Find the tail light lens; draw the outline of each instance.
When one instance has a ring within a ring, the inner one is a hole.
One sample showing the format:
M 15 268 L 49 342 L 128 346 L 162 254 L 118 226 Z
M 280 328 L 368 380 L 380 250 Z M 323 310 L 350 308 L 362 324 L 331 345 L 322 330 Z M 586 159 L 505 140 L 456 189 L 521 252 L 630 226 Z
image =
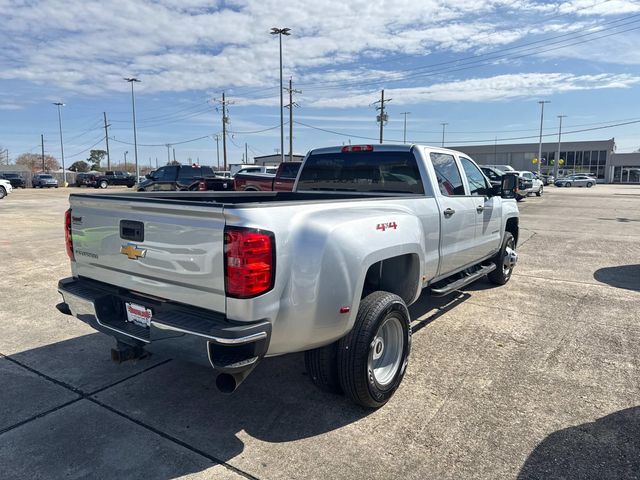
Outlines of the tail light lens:
M 273 233 L 259 230 L 237 227 L 226 227 L 224 234 L 225 286 L 226 295 L 235 298 L 251 298 L 271 290 L 275 276 L 275 243 Z
M 198 190 L 201 191 L 206 191 L 206 182 L 204 180 L 200 180 L 198 183 Z
M 65 239 L 66 251 L 69 258 L 73 261 L 75 261 L 75 258 L 73 250 L 72 232 L 71 231 L 72 226 L 71 209 L 68 209 L 65 213 Z

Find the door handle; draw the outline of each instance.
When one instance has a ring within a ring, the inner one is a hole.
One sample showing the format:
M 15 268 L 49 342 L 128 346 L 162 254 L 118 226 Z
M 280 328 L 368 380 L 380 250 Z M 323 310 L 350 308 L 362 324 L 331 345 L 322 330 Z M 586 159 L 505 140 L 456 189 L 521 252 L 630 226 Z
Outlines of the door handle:
M 478 213 L 482 213 L 484 210 L 484 206 L 480 205 L 479 204 L 476 208 L 476 210 Z
M 455 210 L 451 208 L 448 208 L 443 211 L 445 212 L 443 212 L 446 217 L 453 216 L 451 215 L 455 214 Z

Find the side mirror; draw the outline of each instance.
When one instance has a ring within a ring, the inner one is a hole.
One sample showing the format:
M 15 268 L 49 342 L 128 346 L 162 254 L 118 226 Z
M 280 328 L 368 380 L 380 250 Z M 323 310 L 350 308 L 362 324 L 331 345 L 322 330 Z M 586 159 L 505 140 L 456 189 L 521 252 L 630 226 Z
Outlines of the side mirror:
M 515 199 L 517 194 L 518 186 L 518 182 L 519 178 L 517 174 L 506 173 L 502 178 L 501 183 L 499 187 L 500 191 L 498 194 L 503 198 L 508 199 Z

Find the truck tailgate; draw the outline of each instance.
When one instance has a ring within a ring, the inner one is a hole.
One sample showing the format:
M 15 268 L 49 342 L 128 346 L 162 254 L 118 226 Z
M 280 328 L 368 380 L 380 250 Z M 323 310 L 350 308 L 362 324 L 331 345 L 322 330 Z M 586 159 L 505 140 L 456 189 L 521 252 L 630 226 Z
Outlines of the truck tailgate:
M 160 298 L 221 312 L 226 312 L 224 280 L 223 250 L 224 220 L 223 207 L 186 205 L 179 202 L 146 201 L 142 198 L 115 199 L 105 195 L 98 196 L 72 195 L 70 199 L 72 214 L 72 233 L 77 275 Z

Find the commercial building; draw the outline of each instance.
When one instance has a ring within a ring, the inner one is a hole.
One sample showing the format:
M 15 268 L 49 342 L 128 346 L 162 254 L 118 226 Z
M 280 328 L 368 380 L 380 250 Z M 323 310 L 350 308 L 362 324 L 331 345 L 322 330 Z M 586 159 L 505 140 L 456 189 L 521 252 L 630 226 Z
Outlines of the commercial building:
M 559 176 L 575 173 L 591 173 L 596 176 L 599 183 L 612 183 L 617 172 L 614 158 L 621 156 L 615 154 L 615 139 L 573 142 L 562 142 L 561 146 L 557 172 Z M 471 145 L 448 147 L 466 153 L 478 163 L 486 165 L 510 165 L 516 170 L 538 171 L 538 166 L 537 162 L 539 143 L 521 144 Z M 558 142 L 554 142 L 542 143 L 542 157 L 540 163 L 540 172 L 553 174 L 556 166 Z M 626 159 L 625 168 L 640 168 L 640 158 L 633 158 Z M 626 176 L 630 179 L 635 179 L 635 176 Z M 625 176 L 619 173 L 619 179 Z
M 611 163 L 610 168 L 611 170 L 610 183 L 640 183 L 640 152 L 635 153 L 628 153 L 614 154 L 611 159 Z
M 258 156 L 254 157 L 254 163 L 259 165 L 266 166 L 278 166 L 281 162 L 281 154 L 273 154 L 271 155 Z M 304 155 L 292 154 L 293 161 L 301 161 L 304 159 Z M 289 161 L 289 156 L 287 153 L 285 156 L 285 161 Z

